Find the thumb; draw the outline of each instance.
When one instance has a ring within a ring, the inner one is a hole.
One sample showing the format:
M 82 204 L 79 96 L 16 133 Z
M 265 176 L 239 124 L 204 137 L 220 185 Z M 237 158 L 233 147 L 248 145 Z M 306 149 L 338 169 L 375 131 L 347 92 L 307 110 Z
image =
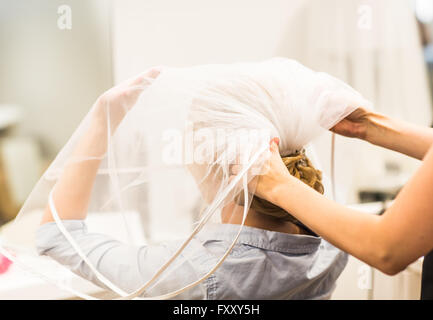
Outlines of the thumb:
M 280 142 L 278 137 L 274 137 L 276 138 L 271 139 L 270 144 L 270 151 L 273 153 L 279 153 L 279 142 Z

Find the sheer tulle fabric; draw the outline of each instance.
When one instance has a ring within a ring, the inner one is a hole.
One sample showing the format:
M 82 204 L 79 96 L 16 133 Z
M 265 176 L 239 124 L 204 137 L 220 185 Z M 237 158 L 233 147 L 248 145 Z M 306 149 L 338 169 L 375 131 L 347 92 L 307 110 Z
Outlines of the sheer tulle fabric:
M 31 273 L 84 298 L 95 298 L 82 290 L 86 280 L 73 276 L 62 282 L 56 274 L 69 274 L 64 266 L 37 255 L 31 237 L 38 227 L 45 208 L 50 208 L 58 228 L 89 267 L 99 285 L 113 294 L 114 298 L 128 299 L 137 298 L 177 298 L 186 290 L 201 290 L 205 299 L 202 282 L 222 264 L 238 237 L 234 237 L 223 253 L 215 254 L 214 267 L 190 266 L 203 271 L 192 277 L 182 277 L 181 269 L 191 265 L 191 256 L 198 257 L 206 250 L 201 244 L 210 240 L 207 230 L 216 224 L 223 223 L 222 211 L 225 217 L 236 214 L 246 218 L 254 188 L 250 182 L 259 173 L 268 154 L 271 137 L 279 137 L 281 156 L 290 154 L 306 146 L 316 137 L 355 110 L 358 106 L 371 107 L 370 103 L 352 88 L 327 74 L 315 72 L 292 60 L 281 58 L 274 58 L 266 61 L 180 68 L 162 67 L 156 77 L 147 77 L 132 89 L 141 90 L 138 100 L 130 109 L 115 109 L 109 93 L 104 96 L 105 139 L 89 154 L 75 153 L 78 147 L 94 124 L 95 105 L 90 111 L 36 185 L 13 224 L 14 240 L 3 244 L 1 251 Z M 119 283 L 112 283 L 96 265 L 92 265 L 72 235 L 64 228 L 56 197 L 56 184 L 69 167 L 90 161 L 101 160 L 93 186 L 88 209 L 88 220 L 108 221 L 98 224 L 98 231 L 135 246 L 155 246 L 167 241 L 179 241 L 178 250 L 158 261 L 149 261 L 149 267 L 155 271 L 132 290 Z M 244 197 L 246 206 L 233 209 L 229 206 L 240 192 Z M 241 164 L 242 169 L 234 177 L 229 170 L 233 164 Z M 106 145 L 102 152 L 95 149 Z

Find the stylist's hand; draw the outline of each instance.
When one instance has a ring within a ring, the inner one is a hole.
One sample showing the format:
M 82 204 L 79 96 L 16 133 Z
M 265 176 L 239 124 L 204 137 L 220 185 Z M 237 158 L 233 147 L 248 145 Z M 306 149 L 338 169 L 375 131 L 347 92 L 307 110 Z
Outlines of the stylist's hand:
M 106 128 L 108 123 L 110 124 L 110 128 L 113 132 L 120 123 L 129 110 L 131 110 L 137 101 L 140 95 L 159 75 L 161 71 L 161 67 L 154 67 L 141 74 L 131 79 L 129 79 L 104 92 L 97 100 L 94 107 L 94 121 Z
M 290 174 L 282 160 L 280 155 L 278 146 L 279 142 L 279 138 L 273 138 L 270 143 L 270 152 L 269 157 L 266 161 L 260 174 L 255 177 L 250 183 L 249 185 L 252 190 L 256 189 L 254 194 L 261 198 L 269 201 L 275 203 L 275 196 L 280 185 L 285 184 L 293 178 Z
M 369 126 L 370 122 L 369 118 L 370 114 L 365 108 L 359 107 L 345 118 L 338 123 L 333 127 L 330 130 L 335 133 L 348 137 L 358 138 L 361 139 L 366 140 Z

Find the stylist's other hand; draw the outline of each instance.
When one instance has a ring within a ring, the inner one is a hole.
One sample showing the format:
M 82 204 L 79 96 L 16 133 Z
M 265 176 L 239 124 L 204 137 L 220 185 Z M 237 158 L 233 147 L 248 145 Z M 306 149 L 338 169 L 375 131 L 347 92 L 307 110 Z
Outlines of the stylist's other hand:
M 97 100 L 94 107 L 94 120 L 100 125 L 107 129 L 107 124 L 110 124 L 111 133 L 114 131 L 123 119 L 127 112 L 131 110 L 136 103 L 140 95 L 159 75 L 161 71 L 161 67 L 153 67 L 148 70 L 111 88 L 102 94 Z
M 338 123 L 333 127 L 329 130 L 340 135 L 348 137 L 357 138 L 361 139 L 366 140 L 367 136 L 368 129 L 370 121 L 369 118 L 370 113 L 366 109 L 359 107 L 345 118 Z

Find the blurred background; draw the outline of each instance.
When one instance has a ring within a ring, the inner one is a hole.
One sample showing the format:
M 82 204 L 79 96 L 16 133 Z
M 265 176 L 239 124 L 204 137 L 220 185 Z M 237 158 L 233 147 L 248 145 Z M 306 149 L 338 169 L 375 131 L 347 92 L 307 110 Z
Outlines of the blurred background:
M 432 126 L 433 34 L 433 0 L 204 0 L 61 0 L 0 0 L 0 226 L 14 218 L 38 179 L 73 132 L 98 96 L 113 85 L 154 65 L 186 66 L 198 64 L 261 60 L 276 56 L 292 58 L 315 70 L 326 72 L 345 81 L 372 101 L 379 112 L 426 126 Z M 351 139 L 336 137 L 335 176 L 337 201 L 363 209 L 372 214 L 380 214 L 420 163 L 416 160 Z M 419 298 L 420 268 L 419 261 L 397 277 L 390 278 L 352 258 L 334 293 L 334 299 L 415 299 Z M 314 142 L 324 173 L 330 175 L 330 133 Z

